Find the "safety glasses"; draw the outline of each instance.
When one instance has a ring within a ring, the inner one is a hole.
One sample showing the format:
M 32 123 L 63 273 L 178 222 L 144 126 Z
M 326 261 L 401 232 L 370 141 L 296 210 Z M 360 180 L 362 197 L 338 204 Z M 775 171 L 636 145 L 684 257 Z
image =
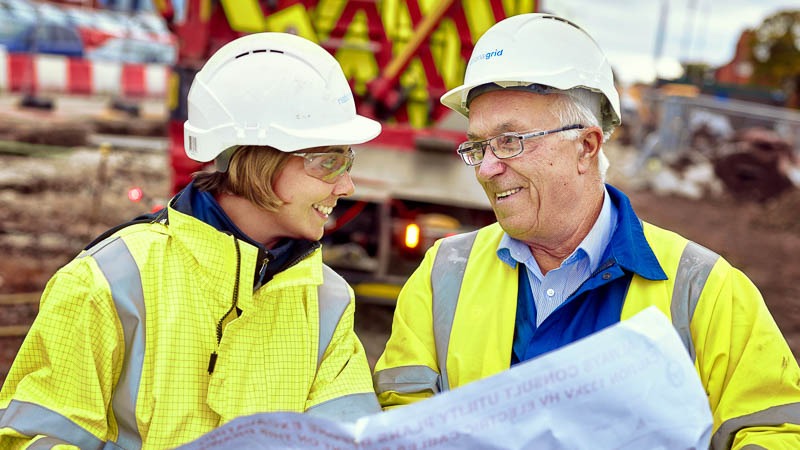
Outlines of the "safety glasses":
M 584 125 L 575 124 L 556 129 L 544 131 L 535 131 L 524 133 L 509 132 L 480 141 L 471 141 L 465 142 L 459 145 L 457 152 L 468 166 L 476 166 L 481 164 L 487 149 L 489 147 L 498 159 L 507 159 L 517 156 L 523 152 L 524 148 L 523 141 L 529 139 L 575 129 L 583 129 Z
M 301 152 L 289 153 L 292 155 L 304 158 L 304 168 L 307 174 L 313 177 L 329 183 L 334 183 L 346 172 L 350 171 L 353 164 L 355 153 L 350 147 L 346 151 L 313 152 Z

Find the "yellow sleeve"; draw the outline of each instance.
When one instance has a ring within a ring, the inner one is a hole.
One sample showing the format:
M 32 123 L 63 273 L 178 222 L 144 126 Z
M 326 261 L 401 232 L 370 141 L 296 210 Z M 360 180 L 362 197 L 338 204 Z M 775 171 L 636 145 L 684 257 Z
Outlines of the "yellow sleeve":
M 800 449 L 800 368 L 755 285 L 741 272 L 720 259 L 712 271 L 704 288 L 692 321 L 692 331 L 697 352 L 697 369 L 708 395 L 714 421 L 711 448 L 742 448 L 751 445 L 772 449 Z
M 432 295 L 430 279 L 432 265 L 439 246 L 439 242 L 428 250 L 421 264 L 408 279 L 398 296 L 393 319 L 392 330 L 384 351 L 375 366 L 374 381 L 381 406 L 385 409 L 412 403 L 433 396 L 435 392 L 430 388 L 432 377 L 439 374 L 433 329 L 432 306 Z
M 353 394 L 368 394 L 369 399 L 362 396 L 354 407 L 363 409 L 364 415 L 379 411 L 374 395 L 366 353 L 361 342 L 354 331 L 354 319 L 355 303 L 352 291 L 348 286 L 350 293 L 350 301 L 337 325 L 330 343 L 324 353 L 320 364 L 305 407 L 310 408 L 325 402 Z
M 78 433 L 91 440 L 106 441 L 110 434 L 116 434 L 114 421 L 109 419 L 106 405 L 110 404 L 114 380 L 118 377 L 124 355 L 122 332 L 106 282 L 89 257 L 74 261 L 58 272 L 48 283 L 41 299 L 39 312 L 18 353 L 0 393 L 0 448 L 25 448 L 39 438 L 52 437 L 51 443 L 58 440 L 59 430 L 51 424 L 70 421 L 77 426 Z M 9 418 L 1 413 L 6 409 L 18 411 Z M 18 429 L 28 430 L 23 434 Z

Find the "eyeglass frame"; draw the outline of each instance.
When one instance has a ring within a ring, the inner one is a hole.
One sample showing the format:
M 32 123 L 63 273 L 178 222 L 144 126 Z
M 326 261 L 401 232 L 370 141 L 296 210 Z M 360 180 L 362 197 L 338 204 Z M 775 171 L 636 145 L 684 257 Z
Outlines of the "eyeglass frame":
M 540 137 L 565 131 L 588 128 L 581 124 L 572 124 L 555 129 L 544 131 L 534 131 L 521 133 L 517 132 L 507 132 L 479 141 L 467 141 L 460 144 L 457 149 L 457 152 L 465 164 L 472 167 L 478 166 L 482 163 L 487 147 L 489 147 L 496 158 L 501 159 L 509 159 L 518 156 L 524 152 L 524 145 L 523 141 L 536 137 Z M 490 142 L 502 137 L 512 137 L 516 138 L 519 145 L 519 151 L 513 154 L 505 156 L 501 156 L 497 154 L 495 146 Z M 480 144 L 480 148 L 483 152 L 481 158 L 477 163 L 469 164 L 467 153 L 475 151 L 475 144 Z M 467 144 L 472 148 L 462 148 Z
M 288 154 L 304 158 L 304 171 L 310 176 L 330 184 L 333 184 L 347 172 L 348 174 L 351 170 L 354 162 L 355 152 L 351 147 L 349 147 L 345 152 L 337 151 L 311 152 L 293 152 Z M 309 171 L 309 164 L 314 162 L 315 157 L 333 154 L 338 154 L 343 156 L 346 158 L 347 162 L 341 167 L 330 173 L 334 177 L 325 179 L 328 176 L 317 176 Z

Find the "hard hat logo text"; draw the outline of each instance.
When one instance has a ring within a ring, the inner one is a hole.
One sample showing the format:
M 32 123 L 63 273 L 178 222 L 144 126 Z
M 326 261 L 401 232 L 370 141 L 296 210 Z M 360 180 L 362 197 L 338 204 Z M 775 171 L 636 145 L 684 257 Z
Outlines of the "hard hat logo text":
M 489 52 L 482 53 L 477 55 L 474 55 L 472 59 L 473 61 L 482 60 L 488 60 L 494 57 L 498 57 L 503 55 L 503 49 L 496 49 L 496 50 Z

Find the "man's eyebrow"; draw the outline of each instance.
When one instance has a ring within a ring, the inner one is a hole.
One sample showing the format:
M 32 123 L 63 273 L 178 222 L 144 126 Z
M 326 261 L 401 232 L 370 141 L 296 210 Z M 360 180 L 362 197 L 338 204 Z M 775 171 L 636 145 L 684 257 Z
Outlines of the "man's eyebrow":
M 503 133 L 517 131 L 521 128 L 520 124 L 513 122 L 504 122 L 493 128 L 493 132 L 488 135 L 491 136 L 495 136 Z M 479 141 L 487 138 L 469 131 L 465 134 L 470 141 Z

